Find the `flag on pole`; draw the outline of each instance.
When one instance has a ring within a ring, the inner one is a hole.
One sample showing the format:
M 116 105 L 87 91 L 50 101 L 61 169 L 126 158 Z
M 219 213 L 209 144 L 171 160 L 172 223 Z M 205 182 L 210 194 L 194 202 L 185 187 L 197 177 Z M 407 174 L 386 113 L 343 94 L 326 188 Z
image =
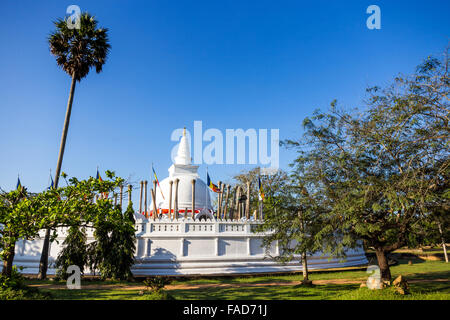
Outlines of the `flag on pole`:
M 260 201 L 264 201 L 265 196 L 264 193 L 260 177 L 258 177 L 258 181 L 259 193 L 259 199 Z
M 100 181 L 100 182 L 103 181 L 101 177 L 99 171 L 97 166 L 97 168 L 96 179 Z M 109 193 L 105 192 L 102 193 L 103 199 L 109 198 L 108 197 Z
M 153 164 L 152 165 L 152 170 L 154 175 L 155 181 L 156 181 L 161 193 L 163 199 L 165 200 L 165 198 L 163 194 L 162 189 L 160 186 L 159 181 L 157 177 L 156 173 L 154 169 Z
M 18 177 L 16 188 L 18 190 L 22 190 L 22 187 L 19 176 Z
M 48 190 L 49 190 L 53 189 L 54 185 L 54 182 L 51 175 L 50 173 L 50 182 L 51 180 L 50 185 L 48 188 Z
M 97 168 L 96 179 L 100 181 L 103 181 L 99 173 L 98 166 Z
M 213 184 L 209 176 L 208 171 L 207 174 L 207 183 L 208 187 L 212 189 L 212 191 L 217 192 L 215 193 L 219 193 L 221 192 L 217 185 Z

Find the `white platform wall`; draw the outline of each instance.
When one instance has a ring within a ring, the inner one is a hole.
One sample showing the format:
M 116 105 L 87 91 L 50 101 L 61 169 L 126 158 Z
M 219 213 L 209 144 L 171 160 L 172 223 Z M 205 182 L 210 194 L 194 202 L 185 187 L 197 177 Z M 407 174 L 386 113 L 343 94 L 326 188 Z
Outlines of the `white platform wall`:
M 137 239 L 135 256 L 136 260 L 132 270 L 134 276 L 159 275 L 209 275 L 284 272 L 297 271 L 301 270 L 301 265 L 298 260 L 287 264 L 280 264 L 269 257 L 279 255 L 276 242 L 268 251 L 261 247 L 261 235 L 253 232 L 259 221 L 231 221 L 227 220 L 205 221 L 194 221 L 190 219 L 168 220 L 145 220 L 139 219 L 136 224 L 136 231 Z M 43 239 L 38 239 L 31 241 L 18 241 L 16 248 L 16 255 L 14 261 L 16 265 L 24 267 L 23 273 L 37 274 L 42 246 Z M 362 248 L 348 249 L 346 261 L 341 262 L 337 259 L 330 259 L 317 254 L 309 258 L 307 266 L 311 269 L 320 269 L 362 265 L 367 264 L 367 260 Z M 51 244 L 49 260 L 49 274 L 55 274 L 53 263 L 62 247 L 65 231 L 60 229 L 58 241 Z M 93 241 L 92 229 L 88 233 L 88 242 Z

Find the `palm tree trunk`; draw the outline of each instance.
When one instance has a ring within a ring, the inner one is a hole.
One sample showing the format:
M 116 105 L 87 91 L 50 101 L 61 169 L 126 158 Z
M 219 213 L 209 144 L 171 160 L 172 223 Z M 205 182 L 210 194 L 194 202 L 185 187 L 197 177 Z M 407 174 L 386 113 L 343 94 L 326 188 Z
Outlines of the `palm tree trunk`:
M 58 186 L 59 179 L 62 163 L 63 158 L 70 119 L 75 88 L 76 82 L 74 75 L 73 74 L 70 90 L 65 119 L 61 140 L 59 153 L 54 183 L 55 190 Z M 40 261 L 38 279 L 45 279 L 47 275 L 50 237 L 50 229 L 46 229 L 46 231 Z

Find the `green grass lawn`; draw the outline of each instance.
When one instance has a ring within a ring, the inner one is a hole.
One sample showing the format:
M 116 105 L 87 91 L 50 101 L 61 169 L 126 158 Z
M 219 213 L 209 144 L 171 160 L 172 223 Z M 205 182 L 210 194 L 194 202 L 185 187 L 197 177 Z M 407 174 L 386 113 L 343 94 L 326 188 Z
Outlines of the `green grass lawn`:
M 262 299 L 274 300 L 317 299 L 335 300 L 344 299 L 368 300 L 418 299 L 423 300 L 427 299 L 450 300 L 450 265 L 442 261 L 426 261 L 415 259 L 412 265 L 408 265 L 407 260 L 400 261 L 398 265 L 390 267 L 393 278 L 401 274 L 408 280 L 428 280 L 445 279 L 449 281 L 410 283 L 411 294 L 403 296 L 396 293 L 392 289 L 378 290 L 371 290 L 364 288 L 359 288 L 359 284 L 324 284 L 307 287 L 295 285 L 239 287 L 238 284 L 261 284 L 273 282 L 288 282 L 301 280 L 301 274 L 252 276 L 201 278 L 187 279 L 176 279 L 171 285 L 230 284 L 234 287 L 222 287 L 216 286 L 191 289 L 171 289 L 166 291 L 177 299 L 195 300 L 200 299 L 217 300 Z M 103 300 L 118 299 L 142 299 L 138 289 L 134 290 L 117 289 L 118 284 L 130 286 L 142 286 L 142 282 L 120 282 L 82 281 L 82 288 L 87 288 L 79 290 L 57 289 L 41 289 L 44 291 L 51 292 L 56 299 L 85 299 L 94 300 L 99 299 Z M 343 279 L 365 281 L 369 275 L 365 270 L 349 270 L 351 271 L 313 272 L 310 276 L 311 280 L 324 280 Z M 112 289 L 88 289 L 90 285 L 110 284 Z M 39 283 L 54 284 L 60 283 L 53 281 L 26 280 L 28 284 L 35 284 Z

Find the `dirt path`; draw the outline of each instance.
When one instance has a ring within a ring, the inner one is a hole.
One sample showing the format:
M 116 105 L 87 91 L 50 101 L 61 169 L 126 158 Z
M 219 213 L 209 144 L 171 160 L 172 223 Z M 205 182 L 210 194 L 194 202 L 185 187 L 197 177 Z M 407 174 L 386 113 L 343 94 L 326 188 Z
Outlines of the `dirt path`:
M 291 286 L 300 284 L 300 281 L 290 281 L 286 282 L 276 282 L 254 283 L 225 283 L 219 284 L 215 283 L 205 284 L 190 285 L 179 284 L 166 286 L 165 289 L 170 290 L 178 289 L 179 290 L 194 289 L 218 287 L 223 288 L 257 287 L 268 286 Z M 82 287 L 83 289 L 94 290 L 145 290 L 146 286 L 134 285 L 110 284 L 100 284 L 98 285 L 86 285 Z M 336 284 L 361 284 L 365 279 L 332 279 L 330 280 L 314 280 L 313 283 L 317 285 Z M 31 284 L 30 287 L 33 287 L 49 289 L 64 289 L 67 287 L 61 284 Z M 409 283 L 438 282 L 450 282 L 449 279 L 435 279 L 431 280 L 423 279 L 417 280 L 408 280 Z

